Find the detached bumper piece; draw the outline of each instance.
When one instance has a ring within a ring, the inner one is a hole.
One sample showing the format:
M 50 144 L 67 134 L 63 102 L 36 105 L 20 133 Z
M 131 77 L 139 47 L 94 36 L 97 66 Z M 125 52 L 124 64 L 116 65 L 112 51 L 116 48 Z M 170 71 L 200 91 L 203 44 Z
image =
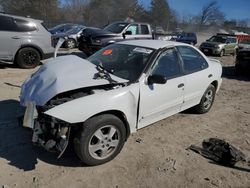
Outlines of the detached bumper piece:
M 68 123 L 64 122 L 61 120 L 49 116 L 42 113 L 39 113 L 37 119 L 35 119 L 34 124 L 32 142 L 36 145 L 41 146 L 47 150 L 49 151 L 59 153 L 58 158 L 60 158 L 68 146 L 70 133 L 71 128 Z

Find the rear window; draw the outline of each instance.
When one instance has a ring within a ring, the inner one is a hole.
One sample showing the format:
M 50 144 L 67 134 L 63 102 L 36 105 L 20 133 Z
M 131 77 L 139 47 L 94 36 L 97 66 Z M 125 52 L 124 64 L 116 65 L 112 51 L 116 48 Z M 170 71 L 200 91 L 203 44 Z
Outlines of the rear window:
M 34 31 L 36 30 L 36 26 L 35 23 L 20 19 L 16 19 L 18 18 L 14 19 L 14 21 L 17 26 L 17 31 L 21 32 L 25 32 Z
M 141 34 L 149 34 L 149 30 L 147 25 L 141 25 Z
M 16 26 L 14 22 L 12 17 L 4 16 L 0 16 L 0 24 L 1 22 L 0 27 L 0 31 L 16 31 Z

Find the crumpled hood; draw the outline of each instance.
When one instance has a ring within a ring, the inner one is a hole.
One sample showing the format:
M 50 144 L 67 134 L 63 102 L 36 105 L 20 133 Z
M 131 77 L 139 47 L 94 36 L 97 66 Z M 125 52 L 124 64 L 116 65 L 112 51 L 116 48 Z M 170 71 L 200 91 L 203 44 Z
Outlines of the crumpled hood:
M 60 93 L 72 90 L 86 87 L 102 85 L 109 84 L 109 81 L 104 79 L 94 79 L 94 75 L 98 72 L 95 65 L 86 60 L 73 55 L 67 55 L 49 59 L 47 63 L 41 66 L 31 77 L 26 79 L 21 88 L 20 101 L 21 105 L 26 106 L 27 102 L 32 102 L 39 106 L 43 106 L 48 101 L 56 95 Z M 122 79 L 113 75 L 110 75 L 112 79 L 120 83 L 128 82 L 126 80 Z

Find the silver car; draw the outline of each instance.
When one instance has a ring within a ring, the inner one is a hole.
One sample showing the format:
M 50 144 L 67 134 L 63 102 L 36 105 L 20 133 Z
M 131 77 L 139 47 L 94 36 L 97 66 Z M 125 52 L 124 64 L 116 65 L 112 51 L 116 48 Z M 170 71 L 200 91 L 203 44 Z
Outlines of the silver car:
M 54 42 L 52 42 L 56 45 L 59 39 L 62 38 L 66 38 L 66 40 L 63 45 L 64 47 L 72 49 L 72 48 L 76 48 L 78 45 L 78 39 L 80 36 L 80 35 L 82 32 L 86 27 L 81 25 L 75 25 L 73 28 L 63 33 L 59 33 L 52 35 L 53 39 Z
M 51 35 L 43 25 L 42 21 L 29 18 L 0 13 L 0 58 L 0 62 L 7 62 L 16 63 L 19 67 L 24 68 L 33 68 L 40 64 L 40 60 L 53 56 L 54 49 L 52 44 Z

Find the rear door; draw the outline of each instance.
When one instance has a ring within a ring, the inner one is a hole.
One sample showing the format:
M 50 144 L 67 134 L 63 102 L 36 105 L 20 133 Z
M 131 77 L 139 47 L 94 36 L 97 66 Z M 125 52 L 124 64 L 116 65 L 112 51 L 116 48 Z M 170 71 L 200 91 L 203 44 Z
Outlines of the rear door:
M 211 83 L 213 78 L 213 74 L 209 68 L 208 69 L 208 64 L 204 57 L 196 50 L 194 48 L 187 46 L 178 46 L 177 48 L 182 59 L 184 72 L 185 74 L 184 79 L 185 77 L 185 86 L 184 99 L 182 107 L 182 111 L 193 106 L 199 103 L 201 99 L 201 98 L 209 84 Z
M 9 16 L 4 16 L 0 15 L 0 45 L 0 59 L 6 61 L 12 61 L 14 58 L 16 52 L 19 48 L 21 44 L 20 37 L 17 31 L 17 27 L 15 23 L 13 18 Z

